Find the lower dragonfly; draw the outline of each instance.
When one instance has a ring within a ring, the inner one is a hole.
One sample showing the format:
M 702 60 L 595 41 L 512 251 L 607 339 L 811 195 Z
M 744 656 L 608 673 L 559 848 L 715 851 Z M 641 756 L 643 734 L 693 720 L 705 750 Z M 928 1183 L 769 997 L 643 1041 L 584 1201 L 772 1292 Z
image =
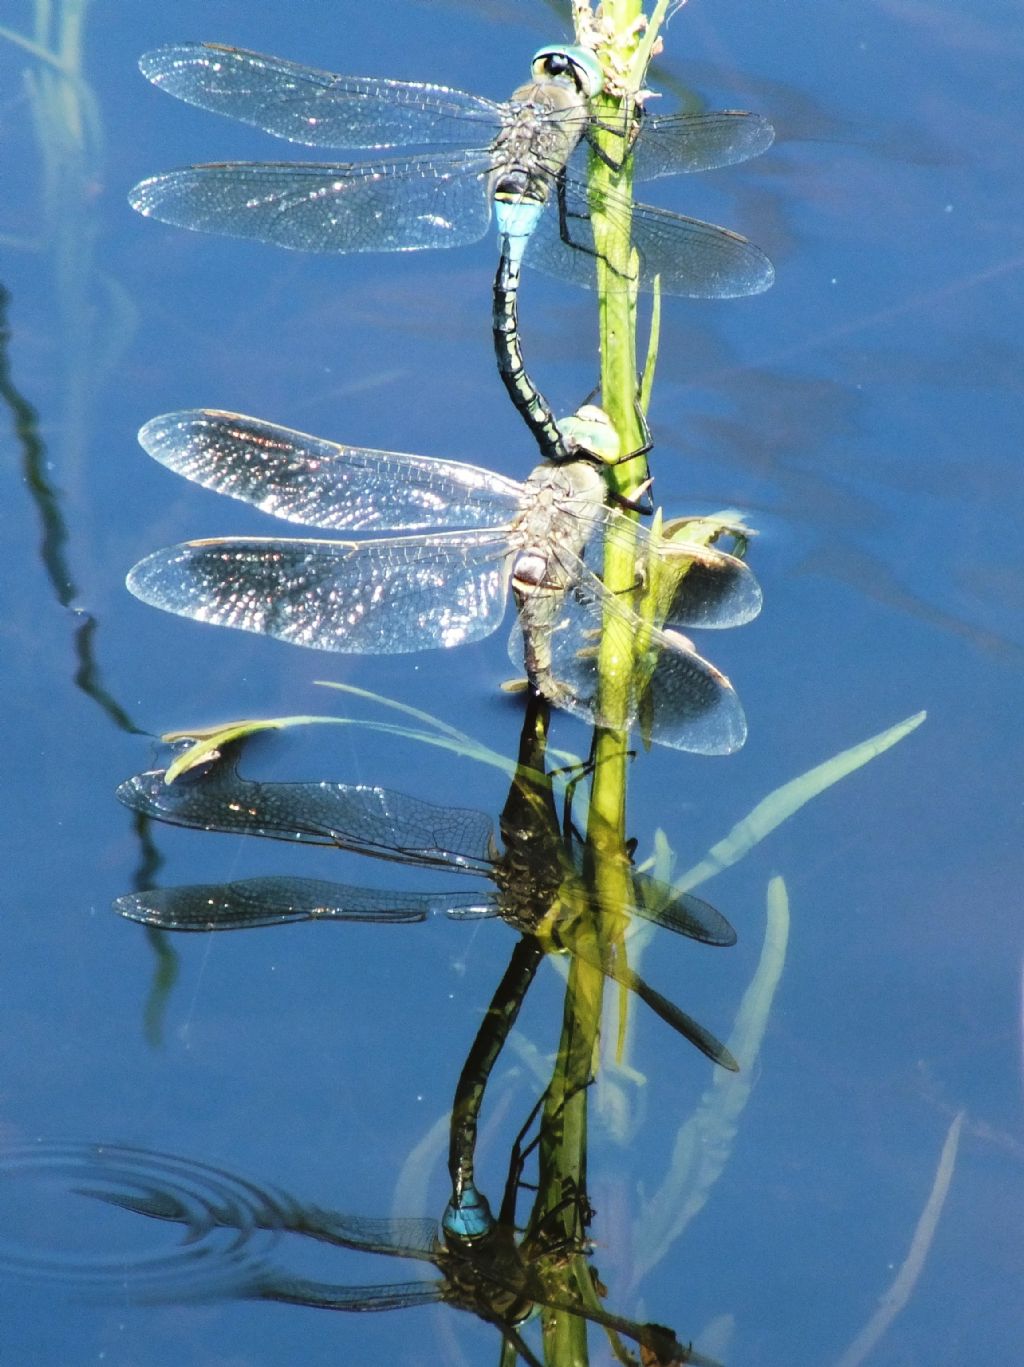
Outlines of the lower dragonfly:
M 129 571 L 130 592 L 151 605 L 205 622 L 255 632 L 316 649 L 367 654 L 403 653 L 476 641 L 498 629 L 511 587 L 518 608 L 522 646 L 516 636 L 513 659 L 524 653 L 528 676 L 542 696 L 593 724 L 631 723 L 641 712 L 653 740 L 700 753 L 729 753 L 742 745 L 747 731 L 742 709 L 729 681 L 678 632 L 678 627 L 726 627 L 748 622 L 761 610 L 761 591 L 744 561 L 712 547 L 657 538 L 605 502 L 606 480 L 596 460 L 583 458 L 537 467 L 524 483 L 459 462 L 341 445 L 234 413 L 201 409 L 163 415 L 144 425 L 138 439 L 151 456 L 188 479 L 290 521 L 335 531 L 412 531 L 420 535 L 362 540 L 218 538 L 186 543 L 150 554 Z M 650 570 L 664 571 L 673 591 L 663 606 L 663 629 L 641 619 L 626 596 L 608 593 L 598 576 L 607 545 L 626 546 L 639 568 L 638 589 Z M 599 698 L 595 643 L 607 618 L 623 623 L 638 650 L 638 666 Z
M 573 1273 L 578 1262 L 588 1279 L 596 1276 L 586 1257 L 592 1248 L 585 1234 L 586 1207 L 571 1236 L 534 1219 L 522 1233 L 515 1224 L 515 1201 L 521 1174 L 519 1153 L 513 1153 L 499 1217 L 483 1237 L 464 1239 L 429 1217 L 370 1217 L 338 1212 L 195 1160 L 149 1150 L 104 1144 L 67 1143 L 0 1150 L 0 1168 L 20 1170 L 23 1178 L 42 1166 L 48 1173 L 48 1200 L 52 1203 L 57 1173 L 75 1196 L 182 1229 L 180 1249 L 151 1265 L 122 1257 L 116 1264 L 117 1302 L 161 1303 L 217 1296 L 289 1304 L 342 1312 L 381 1312 L 442 1304 L 473 1314 L 496 1328 L 530 1367 L 544 1367 L 520 1330 L 539 1310 L 554 1310 L 579 1317 L 642 1346 L 649 1367 L 718 1367 L 713 1361 L 678 1340 L 671 1328 L 618 1315 L 592 1297 L 582 1300 Z M 436 1271 L 438 1277 L 363 1285 L 340 1284 L 295 1275 L 281 1266 L 293 1238 L 328 1247 L 408 1260 Z M 109 1258 L 83 1279 L 93 1297 L 111 1282 Z M 83 1229 L 81 1204 L 75 1206 L 75 1229 Z M 234 1235 L 226 1247 L 222 1231 Z
M 439 868 L 489 877 L 495 889 L 475 892 L 395 892 L 298 877 L 261 877 L 229 883 L 188 885 L 134 892 L 115 899 L 114 910 L 129 919 L 165 930 L 202 932 L 243 929 L 306 921 L 410 923 L 441 915 L 454 919 L 500 918 L 521 932 L 542 940 L 546 949 L 566 952 L 595 963 L 604 974 L 638 996 L 661 1019 L 719 1065 L 734 1071 L 738 1066 L 728 1049 L 712 1034 L 613 955 L 600 954 L 580 931 L 585 915 L 597 910 L 614 925 L 636 915 L 662 928 L 712 946 L 730 946 L 737 940 L 733 927 L 716 909 L 691 893 L 681 893 L 639 871 L 630 870 L 631 899 L 609 903 L 587 885 L 581 866 L 582 852 L 560 829 L 547 776 L 520 769 L 501 817 L 502 852 L 489 818 L 482 812 L 437 806 L 390 789 L 339 783 L 264 783 L 242 777 L 229 750 L 207 768 L 166 783 L 166 770 L 146 771 L 123 782 L 116 797 L 133 811 L 162 822 L 202 830 L 267 837 L 297 843 L 328 845 L 416 867 Z
M 485 236 L 493 207 L 500 232 L 510 236 L 515 254 L 562 279 L 592 285 L 595 253 L 584 158 L 603 122 L 589 109 L 605 80 L 595 54 L 579 46 L 545 46 L 531 60 L 531 79 L 503 103 L 438 85 L 329 73 L 274 57 L 213 43 L 182 43 L 159 48 L 140 59 L 141 71 L 158 87 L 200 108 L 241 120 L 296 144 L 381 151 L 416 146 L 427 150 L 356 163 L 216 163 L 179 169 L 147 178 L 132 189 L 129 200 L 140 213 L 180 227 L 228 234 L 301 250 L 328 252 L 392 251 L 464 245 Z M 706 297 L 746 296 L 771 286 L 772 265 L 758 248 L 729 230 L 605 193 L 602 208 L 609 217 L 631 225 L 638 274 L 622 284 L 650 288 L 656 275 L 664 293 Z M 635 179 L 711 169 L 745 161 L 770 147 L 775 132 L 767 121 L 753 114 L 727 111 L 627 119 L 618 130 Z

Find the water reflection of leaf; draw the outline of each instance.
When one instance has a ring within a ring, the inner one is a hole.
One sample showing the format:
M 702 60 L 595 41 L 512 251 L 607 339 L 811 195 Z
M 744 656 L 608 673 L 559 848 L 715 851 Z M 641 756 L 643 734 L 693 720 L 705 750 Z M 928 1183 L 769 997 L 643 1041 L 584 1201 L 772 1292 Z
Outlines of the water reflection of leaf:
M 922 1270 L 933 1240 L 953 1176 L 964 1112 L 960 1111 L 954 1118 L 947 1133 L 931 1190 L 915 1230 L 907 1256 L 888 1290 L 882 1298 L 877 1310 L 854 1341 L 839 1360 L 835 1367 L 858 1367 L 869 1355 L 895 1318 L 906 1306 Z
M 428 714 L 377 694 L 348 685 L 337 683 L 323 684 L 423 719 L 433 730 L 426 731 L 373 720 L 325 715 L 303 714 L 270 718 L 233 720 L 208 726 L 188 727 L 164 733 L 162 739 L 168 742 L 191 740 L 196 742 L 181 752 L 167 768 L 165 782 L 170 785 L 183 774 L 217 758 L 223 749 L 232 743 L 262 731 L 286 729 L 290 727 L 313 725 L 355 726 L 379 733 L 438 747 L 475 761 L 489 764 L 508 774 L 515 773 L 515 763 Z
M 833 757 L 773 791 L 753 808 L 701 861 L 674 882 L 674 891 L 688 891 L 738 862 L 786 820 L 815 797 L 909 735 L 926 717 L 926 712 L 921 712 Z M 629 1039 L 619 1049 L 619 1057 L 605 1067 L 597 1084 L 600 1112 L 617 1143 L 626 1148 L 641 1118 L 636 1106 L 628 1100 L 625 1083 L 635 1090 L 643 1086 L 644 1076 L 628 1066 Z M 659 882 L 671 883 L 675 855 L 665 834 L 655 830 L 653 854 L 637 867 L 645 872 L 652 871 Z M 630 937 L 630 951 L 635 965 L 652 935 L 647 926 L 639 925 Z M 756 1046 L 749 1055 L 739 1053 L 742 1076 L 748 1076 L 756 1054 Z M 769 912 L 771 933 L 771 883 Z
M 738 1010 L 728 1046 L 743 1063 L 742 1071 L 734 1074 L 717 1069 L 693 1113 L 679 1129 L 666 1176 L 657 1189 L 642 1202 L 634 1218 L 635 1282 L 657 1264 L 705 1203 L 728 1160 L 741 1115 L 753 1087 L 754 1067 L 785 960 L 789 929 L 789 903 L 784 881 L 778 876 L 769 883 L 765 935 L 758 966 Z
M 721 841 L 714 845 L 702 861 L 682 875 L 676 882 L 680 891 L 693 888 L 739 861 L 755 846 L 814 797 L 889 749 L 916 729 L 926 719 L 927 711 L 920 711 L 903 721 L 848 749 L 783 785 L 757 804 Z

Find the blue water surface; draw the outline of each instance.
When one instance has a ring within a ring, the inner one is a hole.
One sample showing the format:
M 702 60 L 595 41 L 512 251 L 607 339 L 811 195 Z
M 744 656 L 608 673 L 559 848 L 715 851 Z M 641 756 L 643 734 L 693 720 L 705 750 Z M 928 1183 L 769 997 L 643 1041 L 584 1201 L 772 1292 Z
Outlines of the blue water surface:
M 666 1177 L 677 1133 L 712 1082 L 711 1066 L 637 1006 L 628 1063 L 595 1098 L 590 1157 L 596 1260 L 616 1310 L 661 1321 L 733 1364 L 1011 1364 L 1024 1360 L 1019 1246 L 1024 1210 L 1021 1086 L 1021 479 L 1021 38 L 1017 5 L 865 0 L 857 5 L 696 0 L 674 16 L 652 85 L 770 117 L 777 145 L 751 165 L 651 187 L 656 203 L 741 230 L 772 255 L 778 279 L 769 295 L 727 304 L 666 300 L 652 418 L 657 501 L 670 513 L 731 507 L 760 532 L 749 553 L 767 602 L 755 624 L 699 643 L 737 684 L 751 725 L 746 748 L 726 760 L 655 749 L 633 764 L 628 828 L 644 858 L 662 829 L 683 871 L 779 785 L 925 708 L 928 720 L 902 742 L 809 804 L 703 890 L 740 931 L 731 952 L 656 939 L 641 965 L 657 987 L 725 1038 L 759 960 L 769 879 L 784 878 L 792 913 L 787 958 L 735 1132 L 701 1139 L 717 1181 L 679 1239 L 639 1278 L 637 1214 Z M 172 940 L 176 977 L 154 1007 L 155 942 L 109 909 L 134 884 L 146 851 L 113 789 L 162 754 L 152 735 L 241 715 L 381 713 L 333 698 L 312 681 L 339 679 L 422 708 L 514 756 L 521 705 L 497 690 L 510 671 L 502 633 L 459 651 L 381 660 L 323 656 L 164 615 L 129 597 L 123 575 L 146 552 L 185 538 L 270 530 L 265 518 L 164 472 L 134 442 L 138 426 L 158 413 L 202 405 L 232 409 L 354 444 L 450 457 L 524 477 L 536 452 L 496 378 L 489 332 L 494 241 L 448 252 L 340 258 L 302 256 L 148 223 L 128 209 L 126 190 L 146 174 L 195 161 L 288 157 L 287 145 L 164 97 L 137 73 L 139 53 L 175 39 L 214 39 L 341 71 L 428 80 L 505 98 L 541 43 L 567 37 L 566 21 L 541 2 L 252 5 L 231 0 L 52 5 L 67 34 L 81 8 L 81 65 L 66 86 L 27 46 L 0 39 L 0 280 L 10 295 L 0 466 L 6 570 L 1 580 L 5 947 L 0 959 L 0 1138 L 112 1141 L 183 1154 L 345 1210 L 440 1215 L 445 1203 L 444 1120 L 462 1061 L 515 939 L 500 923 L 290 928 Z M 496 1362 L 495 1331 L 444 1308 L 360 1317 L 220 1299 L 182 1305 L 84 1304 L 55 1287 L 0 1280 L 0 1361 L 128 1365 Z M 261 741 L 247 761 L 259 776 L 381 782 L 425 798 L 498 812 L 506 785 L 496 770 L 349 727 Z M 151 832 L 166 884 L 290 872 L 401 889 L 453 881 L 320 852 L 161 829 Z M 530 273 L 521 306 L 532 369 L 560 413 L 579 403 L 598 378 L 594 297 Z M 499 1192 L 510 1139 L 533 1102 L 560 1025 L 561 979 L 545 968 L 492 1085 L 479 1151 L 482 1184 Z M 1 1242 L 67 1248 L 89 1234 L 4 1189 Z M 339 1253 L 327 1274 L 342 1282 L 405 1280 L 409 1267 Z M 951 1124 L 962 1113 L 947 1194 L 924 1216 Z M 885 1297 L 900 1311 L 870 1349 L 852 1349 Z M 589 742 L 580 723 L 557 717 L 552 743 L 579 753 Z M 3 21 L 31 41 L 36 10 L 20 0 Z

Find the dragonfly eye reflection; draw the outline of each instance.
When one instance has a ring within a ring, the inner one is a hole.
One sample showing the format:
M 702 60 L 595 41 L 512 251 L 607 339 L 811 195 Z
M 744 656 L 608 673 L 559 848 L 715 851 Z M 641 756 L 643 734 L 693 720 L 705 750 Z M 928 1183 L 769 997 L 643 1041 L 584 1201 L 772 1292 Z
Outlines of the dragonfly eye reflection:
M 593 724 L 608 725 L 614 715 L 633 721 L 642 707 L 654 741 L 702 753 L 729 753 L 746 738 L 742 709 L 728 680 L 689 645 L 668 633 L 678 627 L 727 627 L 748 621 L 760 611 L 761 591 L 744 562 L 708 546 L 659 540 L 604 502 L 604 482 L 593 464 L 583 460 L 541 465 L 524 483 L 472 466 L 426 457 L 343 446 L 230 412 L 192 410 L 153 419 L 139 434 L 146 451 L 170 468 L 204 485 L 296 523 L 335 530 L 404 530 L 417 534 L 348 540 L 227 537 L 187 543 L 150 554 L 129 572 L 127 586 L 140 600 L 186 617 L 247 630 L 320 650 L 372 654 L 404 653 L 480 640 L 496 630 L 505 614 L 513 573 L 524 575 L 516 595 L 520 627 L 512 657 L 525 666 L 538 692 Z M 620 545 L 647 565 L 664 564 L 678 584 L 665 608 L 665 631 L 640 620 L 625 596 L 609 594 L 598 576 L 607 547 Z M 622 679 L 627 695 L 599 700 L 592 638 L 610 616 L 646 642 L 652 668 Z M 693 576 L 672 571 L 684 554 L 701 572 Z

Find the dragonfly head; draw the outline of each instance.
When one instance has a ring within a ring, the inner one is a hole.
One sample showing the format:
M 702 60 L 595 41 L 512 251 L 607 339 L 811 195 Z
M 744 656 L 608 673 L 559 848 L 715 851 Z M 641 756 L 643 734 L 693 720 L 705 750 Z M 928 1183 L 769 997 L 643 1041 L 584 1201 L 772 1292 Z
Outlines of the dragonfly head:
M 604 72 L 594 53 L 580 46 L 550 46 L 540 49 L 532 58 L 531 71 L 535 80 L 557 80 L 571 84 L 589 99 L 595 97 L 601 92 L 604 82 Z
M 557 425 L 569 452 L 575 457 L 582 457 L 607 465 L 613 465 L 619 461 L 621 454 L 621 443 L 613 424 L 605 411 L 596 405 L 586 403 L 574 414 L 559 421 Z

